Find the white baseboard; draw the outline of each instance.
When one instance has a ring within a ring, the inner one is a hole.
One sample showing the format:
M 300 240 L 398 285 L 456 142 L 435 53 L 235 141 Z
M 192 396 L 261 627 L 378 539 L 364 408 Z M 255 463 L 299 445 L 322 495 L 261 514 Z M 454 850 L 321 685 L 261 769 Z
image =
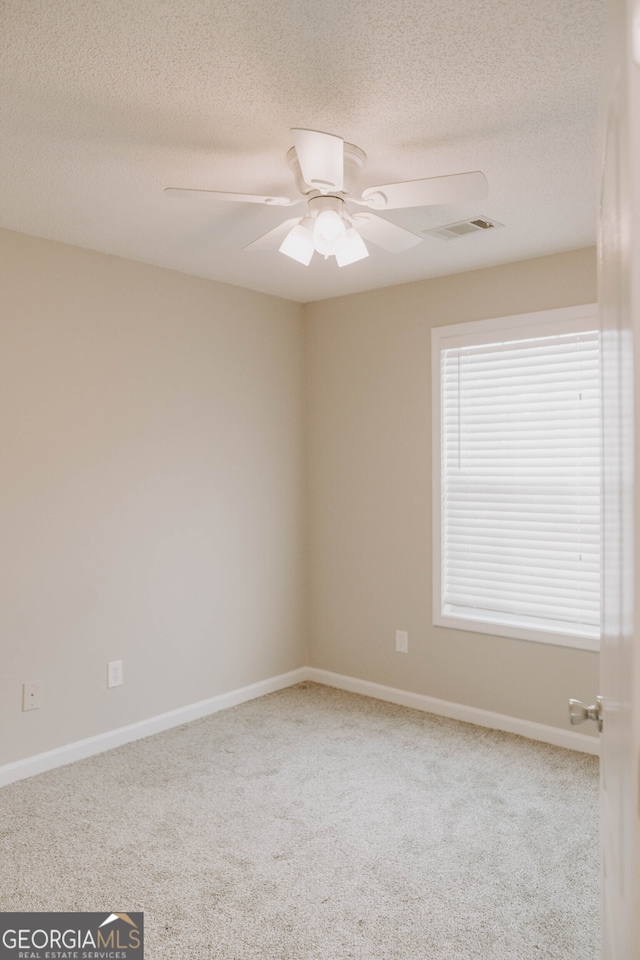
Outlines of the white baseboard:
M 588 735 L 472 707 L 334 673 L 317 668 L 307 668 L 307 679 L 322 684 L 453 719 L 523 736 L 527 738 L 594 755 L 599 755 L 599 739 Z
M 594 737 L 435 698 L 311 667 L 302 667 L 290 672 L 101 734 L 5 765 L 0 767 L 0 787 L 25 778 L 101 753 L 133 741 L 147 737 L 307 680 L 457 720 L 516 734 L 557 746 L 595 755 L 599 755 L 599 740 Z
M 144 738 L 290 686 L 306 680 L 308 676 L 308 669 L 303 667 L 196 703 L 39 754 L 0 767 L 0 787 L 16 781 L 95 755 L 136 740 Z

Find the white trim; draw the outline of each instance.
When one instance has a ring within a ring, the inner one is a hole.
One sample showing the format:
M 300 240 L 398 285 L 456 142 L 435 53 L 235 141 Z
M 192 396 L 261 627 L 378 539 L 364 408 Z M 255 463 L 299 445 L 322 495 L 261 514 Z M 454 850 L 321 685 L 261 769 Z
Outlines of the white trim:
M 486 620 L 479 615 L 465 617 L 444 612 L 439 614 L 434 606 L 433 625 L 448 628 L 537 642 L 583 650 L 598 652 L 600 648 L 600 641 L 599 636 L 590 638 L 584 635 L 576 635 L 569 633 L 561 633 L 556 630 L 548 630 L 519 625 L 514 615 L 511 623 L 494 621 L 486 613 Z
M 117 747 L 164 731 L 308 680 L 317 683 L 476 725 L 504 731 L 572 750 L 599 755 L 599 740 L 594 737 L 435 698 L 311 667 L 302 667 L 295 670 L 132 724 L 5 765 L 0 767 L 0 787 L 101 753 Z
M 445 717 L 522 736 L 526 738 L 581 752 L 598 755 L 600 751 L 599 738 L 580 733 L 448 701 L 334 673 L 317 668 L 309 668 L 307 679 L 318 683 Z
M 449 346 L 462 343 L 467 344 L 473 340 L 482 343 L 492 339 L 488 334 L 511 332 L 514 340 L 525 339 L 529 336 L 540 336 L 540 332 L 549 324 L 549 332 L 553 333 L 560 322 L 564 325 L 564 332 L 581 332 L 584 328 L 584 318 L 594 319 L 599 327 L 599 308 L 596 302 L 579 305 L 486 319 L 445 325 L 432 328 L 432 340 L 447 341 Z
M 8 764 L 0 767 L 0 787 L 25 778 L 96 755 L 127 743 L 142 739 L 245 702 L 296 684 L 308 679 L 308 669 L 303 667 L 281 675 L 271 678 L 122 727 Z

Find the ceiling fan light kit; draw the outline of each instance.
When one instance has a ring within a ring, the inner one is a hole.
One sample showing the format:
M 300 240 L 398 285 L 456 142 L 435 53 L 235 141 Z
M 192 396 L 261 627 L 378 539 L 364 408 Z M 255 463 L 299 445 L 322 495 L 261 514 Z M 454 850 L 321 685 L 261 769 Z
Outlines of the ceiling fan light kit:
M 305 265 L 309 265 L 314 252 L 318 252 L 326 259 L 330 256 L 335 256 L 338 266 L 344 266 L 355 262 L 368 256 L 368 251 L 360 235 L 353 226 L 353 222 L 346 213 L 345 201 L 338 197 L 321 194 L 310 198 L 308 202 L 308 214 L 288 232 L 279 248 L 280 252 Z
M 347 215 L 345 201 L 340 197 L 331 195 L 319 194 L 308 198 L 308 213 L 298 224 L 294 225 L 278 248 L 280 252 L 308 266 L 311 261 L 314 251 L 322 255 L 326 261 L 331 256 L 335 256 L 338 266 L 345 266 L 369 256 L 369 252 L 362 238 L 355 227 L 355 221 Z
M 309 265 L 315 250 L 325 257 L 335 256 L 338 266 L 345 266 L 367 257 L 369 253 L 363 238 L 390 252 L 402 252 L 421 242 L 423 238 L 379 216 L 371 211 L 467 202 L 486 199 L 488 192 L 487 178 L 479 171 L 367 187 L 359 197 L 352 196 L 356 181 L 365 164 L 366 153 L 336 135 L 294 127 L 291 131 L 294 143 L 287 156 L 300 196 L 292 198 L 191 189 L 167 188 L 166 193 L 181 195 L 204 195 L 215 199 L 283 206 L 291 206 L 306 200 L 308 212 L 298 220 L 285 222 L 247 245 L 245 249 L 274 249 L 305 265 Z M 368 208 L 367 212 L 349 214 L 346 202 Z M 292 223 L 283 241 L 282 229 Z

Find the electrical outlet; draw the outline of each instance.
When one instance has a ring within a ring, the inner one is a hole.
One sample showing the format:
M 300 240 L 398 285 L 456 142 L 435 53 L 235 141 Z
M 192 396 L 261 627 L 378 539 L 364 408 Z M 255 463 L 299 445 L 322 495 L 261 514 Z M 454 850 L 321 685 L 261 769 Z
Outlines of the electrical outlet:
M 39 681 L 35 681 L 33 682 L 25 682 L 23 685 L 23 703 L 22 707 L 23 711 L 28 711 L 40 708 L 41 706 L 41 685 Z
M 108 662 L 108 687 L 111 688 L 119 686 L 123 684 L 123 660 Z
M 396 630 L 396 651 L 403 653 L 408 653 L 408 632 L 401 630 Z

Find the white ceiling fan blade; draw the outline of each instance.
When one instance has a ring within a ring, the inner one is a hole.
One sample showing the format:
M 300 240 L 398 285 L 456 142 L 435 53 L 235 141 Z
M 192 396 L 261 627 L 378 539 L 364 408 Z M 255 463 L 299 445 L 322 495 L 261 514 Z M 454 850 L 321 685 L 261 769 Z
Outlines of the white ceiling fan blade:
M 479 171 L 415 180 L 370 187 L 363 191 L 362 200 L 375 209 L 397 209 L 401 208 L 466 202 L 485 199 L 488 194 L 488 184 L 485 175 Z
M 284 206 L 293 205 L 300 202 L 304 198 L 291 199 L 279 196 L 269 196 L 253 195 L 230 192 L 225 192 L 200 189 L 178 188 L 165 188 L 164 193 L 170 196 L 190 197 L 202 197 L 221 200 L 252 203 L 260 203 L 269 205 Z
M 336 191 L 340 192 L 343 188 L 344 164 L 344 142 L 342 138 L 317 131 L 298 128 L 292 128 L 291 132 L 303 179 L 306 184 L 322 192 Z
M 390 252 L 402 252 L 422 242 L 423 238 L 372 213 L 366 212 L 360 212 L 353 215 L 352 219 L 362 237 Z
M 245 246 L 244 250 L 262 251 L 277 250 L 288 232 L 295 224 L 299 223 L 299 218 L 292 218 L 285 221 L 265 234 L 259 237 Z

